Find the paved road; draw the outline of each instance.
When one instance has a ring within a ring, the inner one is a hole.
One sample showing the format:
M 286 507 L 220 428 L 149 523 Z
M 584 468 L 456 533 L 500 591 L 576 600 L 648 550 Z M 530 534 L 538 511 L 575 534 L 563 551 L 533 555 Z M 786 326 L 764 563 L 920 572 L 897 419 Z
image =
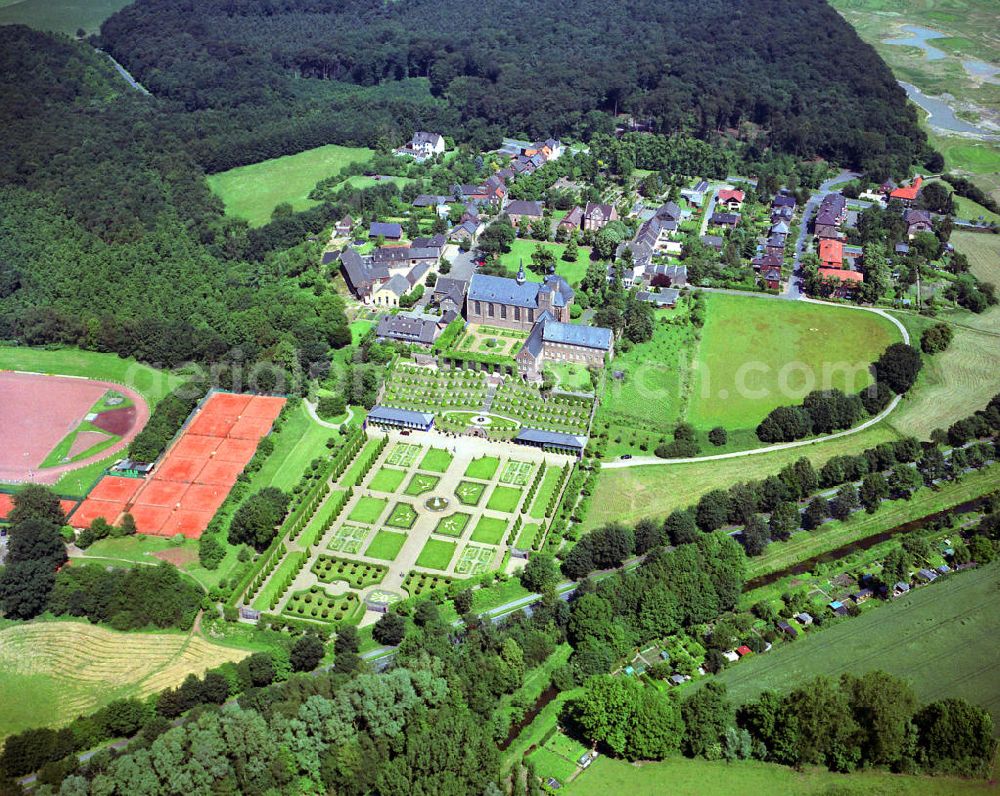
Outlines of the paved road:
M 716 205 L 719 187 L 716 187 L 711 190 L 708 201 L 708 204 L 703 215 L 699 236 L 700 237 L 705 235 L 709 221 L 714 213 Z
M 799 234 L 797 239 L 793 264 L 793 273 L 788 281 L 782 294 L 784 298 L 796 300 L 802 297 L 801 286 L 801 260 L 806 250 L 806 243 L 809 237 L 808 228 L 811 219 L 825 195 L 831 191 L 835 185 L 851 181 L 860 175 L 846 170 L 836 176 L 823 182 L 817 191 L 813 193 L 803 209 Z
M 896 408 L 902 396 L 897 395 L 881 413 L 859 425 L 849 429 L 820 437 L 779 444 L 750 450 L 705 456 L 669 459 L 663 459 L 653 456 L 641 456 L 626 460 L 618 460 L 602 463 L 602 469 L 621 469 L 641 466 L 686 464 L 740 458 L 827 442 L 831 440 L 856 434 L 882 421 Z M 901 322 L 883 309 L 836 304 L 809 298 L 803 296 L 800 300 L 809 303 L 840 307 L 857 311 L 870 312 L 884 317 L 898 328 L 905 343 L 910 344 L 909 333 Z M 781 299 L 770 294 L 752 293 L 745 293 L 764 298 Z

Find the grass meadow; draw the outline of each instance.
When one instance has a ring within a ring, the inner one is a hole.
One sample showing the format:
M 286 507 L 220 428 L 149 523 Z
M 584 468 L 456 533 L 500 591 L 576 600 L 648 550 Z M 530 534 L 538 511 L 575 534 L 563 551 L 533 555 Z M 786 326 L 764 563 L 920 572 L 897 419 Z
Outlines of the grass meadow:
M 102 22 L 115 12 L 129 4 L 129 0 L 0 0 L 0 25 L 22 24 L 37 30 L 58 32 L 73 36 L 81 28 L 88 34 L 97 33 Z
M 368 162 L 374 153 L 368 148 L 347 147 L 330 144 L 293 155 L 284 156 L 236 168 L 209 176 L 208 181 L 212 191 L 222 199 L 227 215 L 243 218 L 253 226 L 260 226 L 268 222 L 274 209 L 280 204 L 288 202 L 297 211 L 308 209 L 317 203 L 307 197 L 319 180 L 335 175 L 347 164 Z
M 556 273 L 565 278 L 570 285 L 578 284 L 585 275 L 589 264 L 591 251 L 589 247 L 579 246 L 577 258 L 573 263 L 562 260 L 562 255 L 565 249 L 565 244 L 549 242 L 543 242 L 518 238 L 513 242 L 511 251 L 501 256 L 501 262 L 507 269 L 511 276 L 515 275 L 521 262 L 524 264 L 528 280 L 539 282 L 544 278 L 545 274 L 537 274 L 531 270 L 531 255 L 539 245 L 552 252 L 556 260 Z
M 80 714 L 92 711 L 117 698 L 145 696 L 180 684 L 189 673 L 199 674 L 226 661 L 236 661 L 248 655 L 249 651 L 216 645 L 198 637 L 180 633 L 120 633 L 85 623 L 58 621 L 11 625 L 0 631 L 0 738 L 29 727 L 65 725 Z
M 984 782 L 945 777 L 925 777 L 897 775 L 881 771 L 841 774 L 818 768 L 811 768 L 801 771 L 775 764 L 753 761 L 730 762 L 674 757 L 661 762 L 634 764 L 602 756 L 563 790 L 571 796 L 603 796 L 626 793 L 630 796 L 657 796 L 668 793 L 672 796 L 732 796 L 736 794 L 836 794 L 840 796 L 870 796 L 874 794 L 892 794 L 896 796 L 937 796 L 994 792 L 992 786 Z
M 818 632 L 810 633 L 767 654 L 754 656 L 719 675 L 736 704 L 749 702 L 767 688 L 785 690 L 820 674 L 836 677 L 845 672 L 858 673 L 879 669 L 908 680 L 922 702 L 953 696 L 966 698 L 992 712 L 995 725 L 1000 726 L 1000 663 L 995 652 L 1000 629 L 1000 613 L 995 610 L 996 593 L 1000 585 L 1000 563 L 996 562 L 976 570 L 954 574 L 872 611 Z
M 705 429 L 720 425 L 728 429 L 754 428 L 772 408 L 800 401 L 810 390 L 836 388 L 853 393 L 871 383 L 867 368 L 889 344 L 900 340 L 899 332 L 889 321 L 873 313 L 800 302 L 786 302 L 721 294 L 708 295 L 706 320 L 696 358 L 688 420 L 698 428 Z

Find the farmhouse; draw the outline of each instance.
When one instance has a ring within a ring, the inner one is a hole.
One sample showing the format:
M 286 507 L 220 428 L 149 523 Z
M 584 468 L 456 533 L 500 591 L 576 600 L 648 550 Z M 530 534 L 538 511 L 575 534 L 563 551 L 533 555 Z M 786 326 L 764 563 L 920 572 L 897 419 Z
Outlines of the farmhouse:
M 374 265 L 384 265 L 389 269 L 404 268 L 411 269 L 419 265 L 424 265 L 431 267 L 437 265 L 441 250 L 439 247 L 417 247 L 380 247 L 373 252 L 372 257 Z
M 374 264 L 371 258 L 362 256 L 354 248 L 348 248 L 339 255 L 341 266 L 341 272 L 349 289 L 359 300 L 366 301 L 371 297 L 373 289 L 389 281 L 391 275 L 387 266 Z
M 411 284 L 404 275 L 397 274 L 386 282 L 376 285 L 373 289 L 371 294 L 372 302 L 377 306 L 395 308 L 399 307 L 400 299 L 411 289 Z
M 618 214 L 615 208 L 611 205 L 588 202 L 583 213 L 583 229 L 595 231 L 601 229 L 607 224 L 612 221 L 618 220 Z
M 443 153 L 446 149 L 444 138 L 438 134 L 418 131 L 414 133 L 410 141 L 394 151 L 396 155 L 412 157 L 420 162 L 437 154 Z
M 898 200 L 908 207 L 917 199 L 921 191 L 923 179 L 918 174 L 909 186 L 893 188 L 889 193 L 889 198 Z

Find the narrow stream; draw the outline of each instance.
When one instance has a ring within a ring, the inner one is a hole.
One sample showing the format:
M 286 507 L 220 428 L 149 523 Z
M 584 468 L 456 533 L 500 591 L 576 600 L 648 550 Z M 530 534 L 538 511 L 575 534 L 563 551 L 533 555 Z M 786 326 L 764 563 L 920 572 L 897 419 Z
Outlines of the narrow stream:
M 744 584 L 744 591 L 748 592 L 774 583 L 788 575 L 801 575 L 812 571 L 817 564 L 835 561 L 859 551 L 867 550 L 893 538 L 925 527 L 934 521 L 948 514 L 960 514 L 978 510 L 983 504 L 983 499 L 977 498 L 938 512 L 904 523 L 885 531 L 849 543 L 821 554 L 799 562 L 794 565 L 750 579 Z
M 522 720 L 512 725 L 506 738 L 499 745 L 500 752 L 506 750 L 516 739 L 520 734 L 534 719 L 541 711 L 541 710 L 555 699 L 559 692 L 555 687 L 549 686 L 546 690 L 542 692 L 534 704 L 525 714 Z

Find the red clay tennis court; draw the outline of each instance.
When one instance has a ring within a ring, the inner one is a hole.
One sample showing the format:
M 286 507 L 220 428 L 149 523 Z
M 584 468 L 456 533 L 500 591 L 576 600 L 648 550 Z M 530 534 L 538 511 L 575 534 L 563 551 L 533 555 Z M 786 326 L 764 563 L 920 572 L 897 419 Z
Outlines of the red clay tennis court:
M 0 493 L 0 520 L 6 519 L 13 508 L 13 496 L 5 493 Z M 77 501 L 73 500 L 60 500 L 60 506 L 64 514 L 70 513 L 77 504 Z
M 102 512 L 113 512 L 116 519 L 125 511 L 132 513 L 139 533 L 172 536 L 181 534 L 189 538 L 199 538 L 255 452 L 259 440 L 269 432 L 286 399 L 279 397 L 213 393 L 204 402 L 178 439 L 145 481 L 133 481 L 139 486 L 127 487 L 119 482 L 134 480 L 106 476 L 72 517 L 74 527 L 86 527 L 97 515 L 114 522 Z

